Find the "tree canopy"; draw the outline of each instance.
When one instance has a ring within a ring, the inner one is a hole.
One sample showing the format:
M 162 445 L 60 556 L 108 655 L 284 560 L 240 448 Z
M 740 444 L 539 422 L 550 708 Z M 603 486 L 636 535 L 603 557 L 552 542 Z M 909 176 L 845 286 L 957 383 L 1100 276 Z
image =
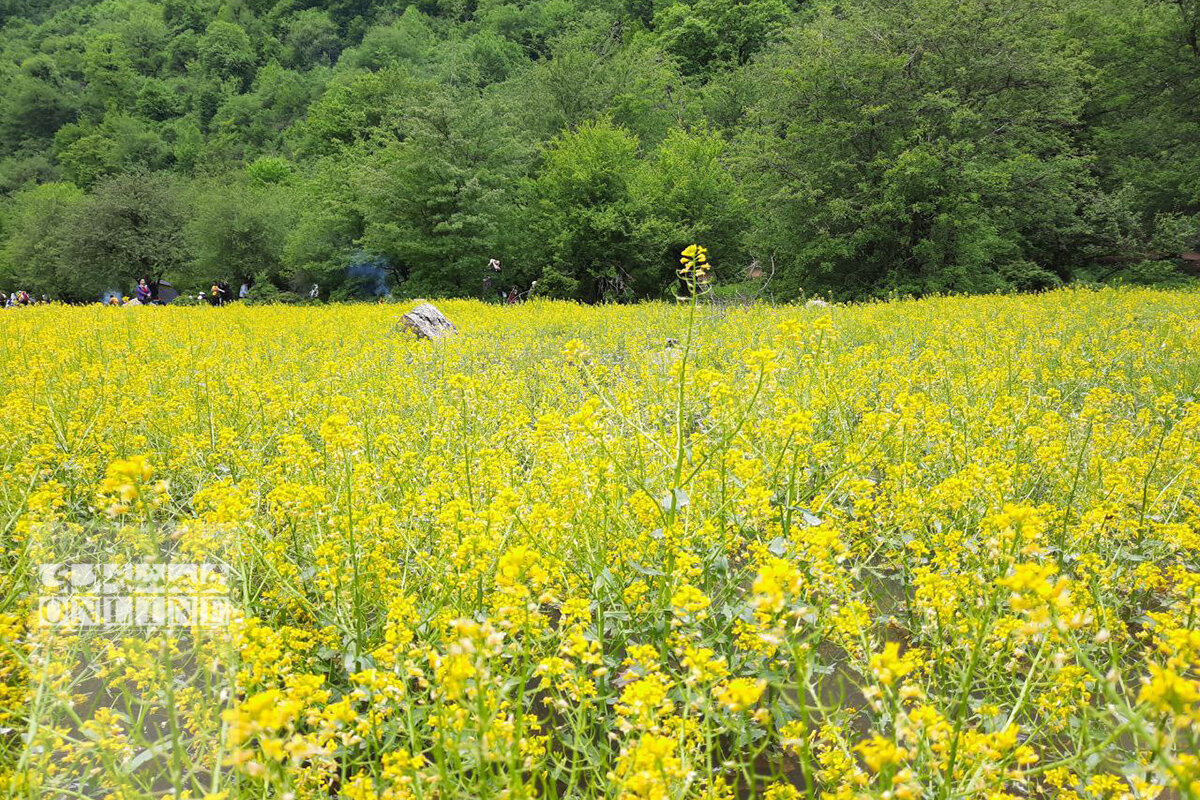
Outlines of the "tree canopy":
M 287 0 L 0 0 L 0 291 L 22 288 L 72 301 L 92 300 L 144 277 L 169 279 L 186 290 L 221 280 L 251 283 L 274 296 L 319 284 L 327 291 L 497 297 L 511 286 L 589 302 L 671 296 L 678 250 L 695 240 L 711 248 L 717 285 L 787 299 L 815 293 L 841 299 L 929 293 L 1036 290 L 1072 281 L 1185 279 L 1186 253 L 1200 249 L 1200 17 L 1194 3 L 1159 0 L 425 0 L 339 0 L 318 5 Z

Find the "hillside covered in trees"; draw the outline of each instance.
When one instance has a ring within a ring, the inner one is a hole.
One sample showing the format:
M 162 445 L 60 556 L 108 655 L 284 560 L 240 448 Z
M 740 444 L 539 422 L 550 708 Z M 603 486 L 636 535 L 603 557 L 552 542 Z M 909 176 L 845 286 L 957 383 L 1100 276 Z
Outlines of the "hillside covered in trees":
M 1034 290 L 1073 280 L 1169 281 L 1185 274 L 1200 212 L 1200 2 L 1194 0 L 148 0 L 0 0 L 0 286 L 86 302 L 112 289 L 128 292 L 138 276 L 165 278 L 186 289 L 251 280 L 259 297 L 320 285 L 336 297 L 388 289 L 403 294 L 493 296 L 512 285 L 585 301 L 670 296 L 678 250 L 694 240 L 709 246 L 720 285 L 744 284 L 783 300 L 814 292 L 841 299 L 908 293 Z M 488 272 L 491 257 L 503 261 L 500 276 Z

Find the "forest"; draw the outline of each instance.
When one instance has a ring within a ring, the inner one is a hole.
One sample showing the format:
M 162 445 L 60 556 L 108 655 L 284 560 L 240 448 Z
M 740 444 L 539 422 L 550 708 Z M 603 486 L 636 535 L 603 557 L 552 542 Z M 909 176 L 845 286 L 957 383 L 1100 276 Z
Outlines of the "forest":
M 1036 291 L 1071 283 L 1175 284 L 1192 281 L 1200 266 L 1200 0 L 261 0 L 0 0 L 0 291 L 22 289 L 66 302 L 94 302 L 110 291 L 129 293 L 138 279 L 167 280 L 191 295 L 217 280 L 249 285 L 256 301 L 299 300 L 317 283 L 323 300 L 382 295 L 496 298 L 511 290 L 590 303 L 671 297 L 679 250 L 694 241 L 710 248 L 717 296 L 851 300 L 925 294 Z

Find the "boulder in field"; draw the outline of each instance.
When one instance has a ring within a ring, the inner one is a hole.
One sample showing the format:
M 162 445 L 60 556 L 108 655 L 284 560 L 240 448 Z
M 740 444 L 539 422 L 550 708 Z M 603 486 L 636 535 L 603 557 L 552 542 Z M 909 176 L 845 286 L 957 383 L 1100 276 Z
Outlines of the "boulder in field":
M 407 328 L 415 333 L 418 338 L 434 340 L 456 333 L 456 327 L 444 315 L 440 310 L 430 303 L 422 303 L 401 317 L 401 321 Z

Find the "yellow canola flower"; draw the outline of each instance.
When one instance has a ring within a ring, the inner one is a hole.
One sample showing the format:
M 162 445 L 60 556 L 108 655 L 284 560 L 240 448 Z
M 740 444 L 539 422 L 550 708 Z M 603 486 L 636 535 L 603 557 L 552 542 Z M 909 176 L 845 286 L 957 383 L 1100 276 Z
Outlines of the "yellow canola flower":
M 883 652 L 871 656 L 869 662 L 873 675 L 880 684 L 889 687 L 915 670 L 918 665 L 918 655 L 910 650 L 901 657 L 899 651 L 899 643 L 890 642 L 885 645 Z
M 862 757 L 863 761 L 872 772 L 879 773 L 886 769 L 903 763 L 909 756 L 908 751 L 904 748 L 899 747 L 892 741 L 877 734 L 859 744 L 854 748 Z
M 762 696 L 767 686 L 766 682 L 761 679 L 743 678 L 732 679 L 714 688 L 713 693 L 717 700 L 732 713 L 742 713 L 754 707 Z

